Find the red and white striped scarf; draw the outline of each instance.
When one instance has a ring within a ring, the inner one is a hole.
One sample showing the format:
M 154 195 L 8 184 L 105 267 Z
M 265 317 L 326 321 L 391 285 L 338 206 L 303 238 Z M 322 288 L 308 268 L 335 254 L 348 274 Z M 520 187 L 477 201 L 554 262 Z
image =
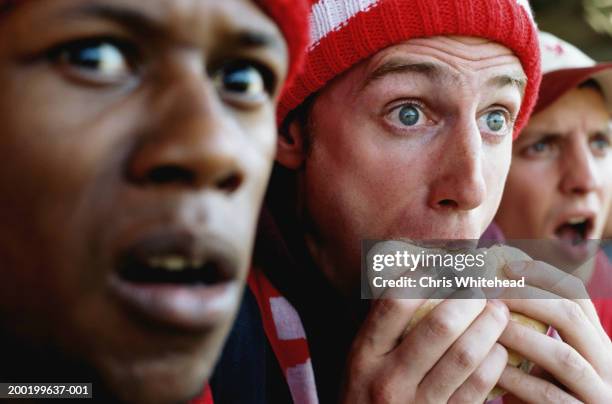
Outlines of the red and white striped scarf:
M 256 268 L 252 268 L 248 280 L 248 285 L 256 299 L 261 315 L 265 333 L 286 379 L 294 404 L 318 404 L 318 398 L 313 370 L 306 335 L 300 318 L 297 312 L 287 299 L 283 297 L 262 272 Z M 201 396 L 193 400 L 190 404 L 214 404 L 209 385 Z

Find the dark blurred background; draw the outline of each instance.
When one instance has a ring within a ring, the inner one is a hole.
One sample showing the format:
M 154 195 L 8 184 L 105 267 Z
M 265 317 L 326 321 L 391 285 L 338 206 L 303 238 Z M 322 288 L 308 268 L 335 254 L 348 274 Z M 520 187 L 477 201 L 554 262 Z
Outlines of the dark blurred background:
M 612 61 L 612 0 L 530 0 L 540 29 L 551 33 L 573 44 L 598 61 Z

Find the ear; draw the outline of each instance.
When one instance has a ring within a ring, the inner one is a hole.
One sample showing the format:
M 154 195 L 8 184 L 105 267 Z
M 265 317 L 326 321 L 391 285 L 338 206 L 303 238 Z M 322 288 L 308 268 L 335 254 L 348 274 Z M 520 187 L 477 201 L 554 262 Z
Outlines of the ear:
M 282 165 L 289 169 L 296 170 L 303 164 L 306 156 L 306 144 L 305 137 L 308 135 L 305 133 L 305 129 L 295 118 L 288 126 L 285 132 L 280 134 L 277 141 L 277 149 L 276 160 Z

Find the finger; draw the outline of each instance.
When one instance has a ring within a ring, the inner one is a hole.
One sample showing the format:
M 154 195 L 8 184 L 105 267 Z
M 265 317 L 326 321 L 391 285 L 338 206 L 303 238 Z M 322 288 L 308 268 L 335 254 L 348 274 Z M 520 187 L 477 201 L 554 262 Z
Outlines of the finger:
M 448 349 L 480 314 L 486 306 L 486 299 L 448 299 L 438 305 L 415 326 L 411 331 L 407 333 L 404 339 L 395 351 L 397 363 L 410 364 L 405 371 L 409 377 L 420 382 L 433 367 Z
M 547 371 L 557 380 L 569 389 L 587 401 L 593 401 L 592 397 L 597 397 L 602 387 L 601 379 L 590 363 L 577 352 L 574 348 L 563 342 L 539 333 L 518 323 L 510 322 L 499 341 L 508 349 L 512 349 L 541 367 Z
M 583 282 L 577 278 L 553 266 L 541 261 L 513 261 L 504 267 L 504 271 L 507 277 L 511 279 L 516 279 L 525 278 L 526 283 L 551 292 L 556 295 L 570 299 L 589 298 L 588 293 Z
M 565 298 L 573 301 L 581 307 L 583 312 L 593 326 L 596 334 L 604 341 L 608 341 L 607 334 L 601 325 L 597 312 L 587 293 L 584 283 L 579 279 L 543 262 L 535 261 L 510 262 L 505 268 L 506 274 L 511 278 L 517 279 L 524 276 L 528 286 L 524 288 L 505 288 L 499 299 L 554 299 Z M 576 325 L 570 324 L 569 328 L 565 326 L 566 330 L 577 330 Z M 557 330 L 561 332 L 561 327 L 556 326 Z M 554 317 L 560 321 L 563 317 Z M 550 320 L 548 324 L 555 325 Z
M 506 366 L 508 354 L 505 348 L 496 342 L 493 347 L 479 367 L 471 374 L 467 380 L 451 397 L 449 402 L 453 404 L 466 403 L 481 403 L 485 401 L 489 393 L 495 386 Z
M 595 326 L 586 315 L 582 307 L 572 300 L 564 299 L 537 299 L 533 300 L 513 299 L 503 299 L 504 303 L 509 307 L 511 311 L 520 313 L 554 327 L 565 341 L 574 348 L 591 363 L 599 368 L 601 360 L 606 357 L 602 352 L 607 346 L 598 331 L 599 325 Z
M 580 279 L 544 262 L 538 261 L 532 261 L 523 266 L 521 262 L 511 263 L 506 269 L 506 274 L 510 277 L 517 277 L 524 276 L 527 283 L 531 285 L 551 292 L 561 297 L 577 301 L 579 303 L 584 303 L 585 312 L 589 315 L 592 320 L 597 318 L 596 310 L 592 304 L 585 283 Z M 559 281 L 554 281 L 556 277 Z
M 359 352 L 367 357 L 372 356 L 382 356 L 393 350 L 398 345 L 399 340 L 412 316 L 419 306 L 423 303 L 423 299 L 382 299 L 378 300 L 374 300 L 367 316 L 355 339 L 353 350 Z
M 440 402 L 447 401 L 453 394 L 470 376 L 481 364 L 493 347 L 509 321 L 509 311 L 503 303 L 496 301 L 490 301 L 479 316 L 448 350 L 423 380 L 419 388 L 422 392 L 422 396 L 429 402 Z M 490 389 L 482 392 L 485 397 Z
M 501 387 L 526 403 L 543 404 L 577 404 L 582 402 L 551 383 L 528 374 L 514 367 L 508 366 L 503 372 L 498 384 Z

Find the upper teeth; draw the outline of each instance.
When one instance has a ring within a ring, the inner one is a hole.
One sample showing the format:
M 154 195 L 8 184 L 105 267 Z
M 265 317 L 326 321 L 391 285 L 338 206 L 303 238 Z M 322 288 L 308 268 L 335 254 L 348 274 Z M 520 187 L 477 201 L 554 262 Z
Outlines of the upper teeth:
M 187 268 L 197 268 L 202 265 L 202 261 L 198 259 L 194 259 L 190 260 L 182 256 L 174 255 L 168 255 L 170 256 L 154 257 L 149 258 L 147 262 L 150 267 L 155 268 L 163 269 L 171 271 L 181 271 Z
M 586 221 L 588 219 L 585 217 L 575 217 L 569 219 L 568 222 L 571 225 L 580 224 Z

